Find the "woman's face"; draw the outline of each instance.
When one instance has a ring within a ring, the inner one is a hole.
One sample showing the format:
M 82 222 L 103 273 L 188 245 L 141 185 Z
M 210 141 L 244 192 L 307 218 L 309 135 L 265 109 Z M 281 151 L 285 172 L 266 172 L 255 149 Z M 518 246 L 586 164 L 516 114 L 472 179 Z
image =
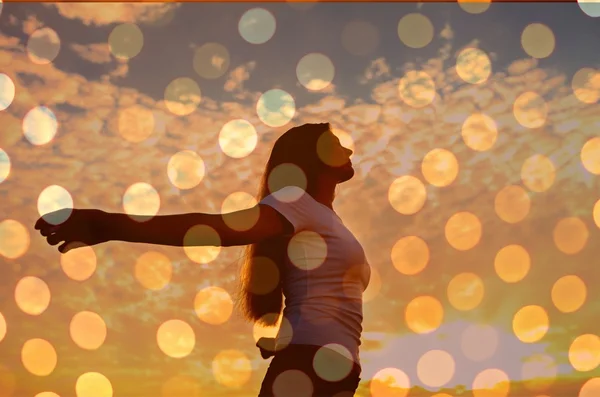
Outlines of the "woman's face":
M 321 160 L 326 166 L 327 170 L 333 173 L 335 179 L 340 183 L 344 182 L 350 179 L 354 176 L 354 171 L 350 157 L 353 152 L 341 145 L 341 143 L 338 137 L 330 131 L 328 131 L 321 136 L 317 144 L 317 152 Z

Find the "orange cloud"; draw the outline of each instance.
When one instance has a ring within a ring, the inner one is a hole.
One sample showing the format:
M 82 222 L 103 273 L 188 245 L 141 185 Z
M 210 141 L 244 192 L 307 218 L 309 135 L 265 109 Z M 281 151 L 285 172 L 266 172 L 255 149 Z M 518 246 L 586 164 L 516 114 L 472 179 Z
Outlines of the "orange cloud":
M 169 3 L 105 3 L 100 7 L 93 3 L 78 3 L 66 2 L 60 3 L 44 4 L 48 7 L 55 7 L 62 16 L 69 19 L 76 19 L 81 21 L 86 25 L 94 25 L 98 26 L 119 23 L 155 23 L 159 22 L 164 18 L 170 18 L 172 13 L 181 4 Z

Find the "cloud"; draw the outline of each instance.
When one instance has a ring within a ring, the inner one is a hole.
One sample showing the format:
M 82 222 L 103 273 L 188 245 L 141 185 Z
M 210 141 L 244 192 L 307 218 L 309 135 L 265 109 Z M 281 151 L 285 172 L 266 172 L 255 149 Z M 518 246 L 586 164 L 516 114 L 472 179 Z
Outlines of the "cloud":
M 76 52 L 81 58 L 89 62 L 100 64 L 105 63 L 109 63 L 112 59 L 112 57 L 108 43 L 95 43 L 93 44 L 84 45 L 80 44 L 72 44 L 71 46 L 72 50 Z
M 241 65 L 233 69 L 229 74 L 224 86 L 224 90 L 227 92 L 235 92 L 240 93 L 244 88 L 244 82 L 248 80 L 252 71 L 253 71 L 256 66 L 256 62 L 254 60 L 243 65 Z
M 63 3 L 46 3 L 45 6 L 55 8 L 64 18 L 80 20 L 85 25 L 94 25 L 98 26 L 119 23 L 159 23 L 166 18 L 172 18 L 172 13 L 181 5 L 176 3 L 103 3 L 101 7 L 94 3 L 78 3 L 67 2 Z

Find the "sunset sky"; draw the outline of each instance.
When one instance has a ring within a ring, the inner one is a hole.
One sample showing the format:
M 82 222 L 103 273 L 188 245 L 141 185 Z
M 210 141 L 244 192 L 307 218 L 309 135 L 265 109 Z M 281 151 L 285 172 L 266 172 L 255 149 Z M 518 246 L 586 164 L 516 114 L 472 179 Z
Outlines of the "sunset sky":
M 3 3 L 0 14 L 0 396 L 34 397 L 238 397 L 256 395 L 267 367 L 254 344 L 258 337 L 277 333 L 245 322 L 233 307 L 242 247 L 169 247 L 112 242 L 61 254 L 33 229 L 37 217 L 60 208 L 93 208 L 136 215 L 234 211 L 254 205 L 258 182 L 274 140 L 290 127 L 309 122 L 330 122 L 341 142 L 354 151 L 355 178 L 339 186 L 333 207 L 364 247 L 373 274 L 365 295 L 360 396 L 407 397 L 410 388 L 420 387 L 436 397 L 453 397 L 462 389 L 474 390 L 473 397 L 563 397 L 551 389 L 562 382 L 573 382 L 566 391 L 570 397 L 600 396 L 600 297 L 597 265 L 600 252 L 600 3 L 246 3 Z

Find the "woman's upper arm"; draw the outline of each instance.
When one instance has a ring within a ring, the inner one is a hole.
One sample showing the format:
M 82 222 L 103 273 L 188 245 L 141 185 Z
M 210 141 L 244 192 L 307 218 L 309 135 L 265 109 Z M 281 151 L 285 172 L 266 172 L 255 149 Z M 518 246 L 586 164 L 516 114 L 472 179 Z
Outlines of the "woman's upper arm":
M 290 221 L 285 218 L 281 213 L 274 208 L 266 204 L 259 203 L 255 207 L 222 215 L 228 227 L 228 235 L 222 240 L 227 240 L 227 245 L 233 246 L 254 244 L 281 235 L 294 233 L 294 227 Z M 234 225 L 252 225 L 249 227 L 237 227 Z

